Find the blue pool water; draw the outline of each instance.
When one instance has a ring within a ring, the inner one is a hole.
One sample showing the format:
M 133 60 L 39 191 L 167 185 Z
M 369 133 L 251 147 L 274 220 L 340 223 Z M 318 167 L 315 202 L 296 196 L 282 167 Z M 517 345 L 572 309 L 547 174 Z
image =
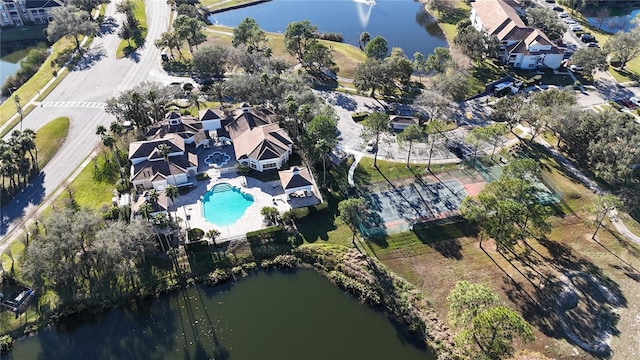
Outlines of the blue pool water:
M 255 201 L 251 195 L 243 193 L 237 188 L 225 183 L 216 185 L 203 196 L 202 201 L 204 216 L 207 221 L 218 226 L 224 226 L 233 224 L 241 218 L 246 210 Z

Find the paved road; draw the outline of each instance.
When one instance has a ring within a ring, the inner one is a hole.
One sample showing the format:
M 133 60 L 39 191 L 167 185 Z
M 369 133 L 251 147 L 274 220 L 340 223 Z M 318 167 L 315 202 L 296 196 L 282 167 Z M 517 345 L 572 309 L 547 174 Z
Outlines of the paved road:
M 64 144 L 35 181 L 11 202 L 0 209 L 2 216 L 0 223 L 0 235 L 4 236 L 17 225 L 15 220 L 22 216 L 25 208 L 30 204 L 39 204 L 56 190 L 74 171 L 92 151 L 99 142 L 99 138 L 95 133 L 96 126 L 100 124 L 107 125 L 115 119 L 104 112 L 103 105 L 106 99 L 145 80 L 163 80 L 168 78 L 161 68 L 160 51 L 152 43 L 168 27 L 170 9 L 165 0 L 145 0 L 148 29 L 146 46 L 131 58 L 115 59 L 115 53 L 120 40 L 115 29 L 94 39 L 82 62 L 76 66 L 44 100 L 41 107 L 35 108 L 23 121 L 24 128 L 38 129 L 56 117 L 67 116 L 71 119 L 69 134 Z M 113 16 L 118 23 L 122 23 L 122 15 L 115 12 L 116 2 L 107 4 L 106 17 Z M 5 248 L 0 243 L 0 252 Z

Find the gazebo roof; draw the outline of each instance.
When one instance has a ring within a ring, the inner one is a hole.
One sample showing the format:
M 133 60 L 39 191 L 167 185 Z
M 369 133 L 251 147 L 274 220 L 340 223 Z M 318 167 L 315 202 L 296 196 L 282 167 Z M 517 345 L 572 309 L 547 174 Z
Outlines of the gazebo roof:
M 310 171 L 306 168 L 302 168 L 294 167 L 287 170 L 279 171 L 279 176 L 282 183 L 283 189 L 288 190 L 299 188 L 304 188 L 312 186 L 312 181 Z

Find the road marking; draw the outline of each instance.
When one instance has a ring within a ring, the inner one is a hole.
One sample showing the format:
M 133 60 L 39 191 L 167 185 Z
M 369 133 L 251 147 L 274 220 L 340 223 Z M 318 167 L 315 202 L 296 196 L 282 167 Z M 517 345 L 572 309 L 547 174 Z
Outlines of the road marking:
M 106 104 L 103 102 L 74 102 L 52 101 L 46 101 L 41 102 L 41 106 L 44 107 L 70 108 L 104 108 Z

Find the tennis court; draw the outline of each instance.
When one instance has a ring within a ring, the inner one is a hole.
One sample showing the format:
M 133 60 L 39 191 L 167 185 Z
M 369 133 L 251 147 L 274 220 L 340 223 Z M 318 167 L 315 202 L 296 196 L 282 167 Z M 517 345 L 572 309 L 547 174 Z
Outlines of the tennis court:
M 451 179 L 440 182 L 416 182 L 400 187 L 390 187 L 389 189 L 372 193 L 368 198 L 370 213 L 361 223 L 361 230 L 364 236 L 374 236 L 392 232 L 405 231 L 409 230 L 412 224 L 432 221 L 457 215 L 460 203 L 468 194 L 462 183 L 456 179 Z

